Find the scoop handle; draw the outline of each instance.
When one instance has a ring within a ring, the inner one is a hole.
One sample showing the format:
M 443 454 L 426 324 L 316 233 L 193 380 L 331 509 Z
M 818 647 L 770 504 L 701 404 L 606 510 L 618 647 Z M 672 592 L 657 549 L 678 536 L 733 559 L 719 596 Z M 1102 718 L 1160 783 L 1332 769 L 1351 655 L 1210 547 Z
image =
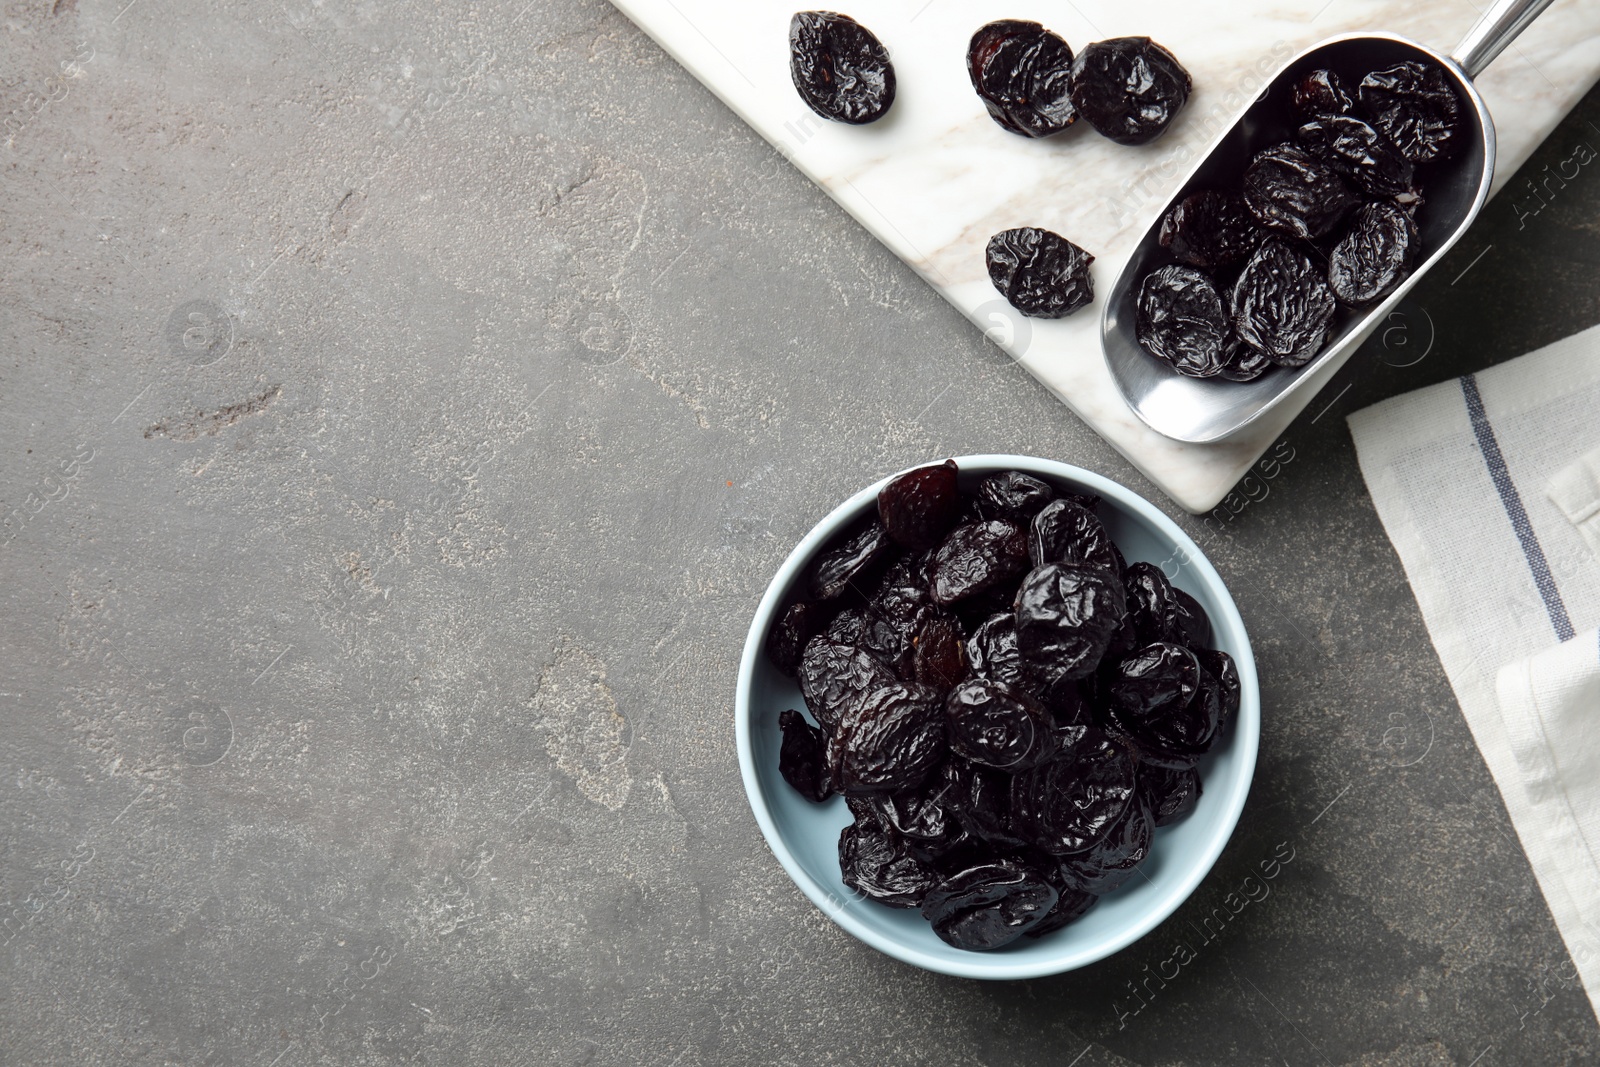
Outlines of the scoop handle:
M 1469 77 L 1474 78 L 1493 60 L 1541 13 L 1548 7 L 1552 0 L 1498 0 L 1478 21 L 1452 52 L 1452 57 L 1462 68 Z

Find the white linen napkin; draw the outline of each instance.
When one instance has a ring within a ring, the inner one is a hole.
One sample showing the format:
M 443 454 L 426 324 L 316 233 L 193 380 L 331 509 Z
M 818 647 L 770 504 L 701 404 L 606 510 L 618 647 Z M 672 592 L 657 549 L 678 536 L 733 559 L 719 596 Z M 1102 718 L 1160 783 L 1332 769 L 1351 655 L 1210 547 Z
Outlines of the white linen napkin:
M 1379 403 L 1348 418 L 1362 471 L 1382 523 L 1396 548 L 1454 692 L 1499 790 L 1592 1005 L 1600 1017 L 1600 754 L 1600 556 L 1586 539 L 1600 507 L 1600 326 L 1499 366 Z

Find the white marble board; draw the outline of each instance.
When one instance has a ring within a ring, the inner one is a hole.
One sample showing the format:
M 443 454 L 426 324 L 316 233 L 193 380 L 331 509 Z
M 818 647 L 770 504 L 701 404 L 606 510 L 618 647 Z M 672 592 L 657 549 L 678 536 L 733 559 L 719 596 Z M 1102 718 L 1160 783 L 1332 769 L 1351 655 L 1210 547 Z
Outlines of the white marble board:
M 1231 3 L 1105 0 L 852 0 L 842 9 L 873 30 L 890 50 L 899 82 L 891 114 L 867 127 L 821 121 L 798 99 L 789 78 L 787 32 L 794 0 L 612 0 L 625 13 L 866 227 L 1011 354 L 1184 508 L 1200 513 L 1214 507 L 1317 393 L 1314 381 L 1236 437 L 1211 445 L 1183 444 L 1150 431 L 1126 406 L 1111 381 L 1098 344 L 1098 304 L 1057 322 L 1023 319 L 1000 298 L 987 280 L 982 249 L 991 233 L 1017 225 L 1039 225 L 1062 233 L 1097 256 L 1092 271 L 1098 294 L 1107 291 L 1135 242 L 1218 131 L 1227 127 L 1284 59 L 1325 37 L 1361 30 L 1396 32 L 1447 52 L 1479 17 L 1468 0 L 1241 0 Z M 1107 36 L 1149 35 L 1171 48 L 1194 76 L 1194 92 L 1175 124 L 1157 141 L 1139 148 L 1115 145 L 1080 123 L 1053 139 L 1031 140 L 1005 132 L 989 118 L 964 73 L 965 48 L 975 28 L 1000 17 L 1036 19 L 1065 37 L 1074 48 Z M 1600 0 L 1557 0 L 1477 81 L 1496 121 L 1499 148 L 1495 182 L 1502 185 L 1600 75 Z

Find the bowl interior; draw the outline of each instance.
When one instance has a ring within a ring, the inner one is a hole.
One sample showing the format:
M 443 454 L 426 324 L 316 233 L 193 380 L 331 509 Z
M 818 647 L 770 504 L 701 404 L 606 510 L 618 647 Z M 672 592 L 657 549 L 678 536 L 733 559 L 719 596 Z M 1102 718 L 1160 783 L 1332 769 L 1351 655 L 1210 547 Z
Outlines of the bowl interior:
M 892 909 L 859 897 L 842 883 L 837 856 L 838 834 L 852 820 L 842 797 L 811 804 L 786 784 L 778 771 L 780 711 L 806 708 L 796 683 L 771 665 L 761 647 L 772 616 L 784 605 L 810 559 L 843 526 L 874 507 L 878 483 L 851 498 L 810 533 L 787 560 L 762 601 L 745 650 L 736 710 L 741 760 L 750 801 L 770 846 L 803 891 L 839 924 L 860 939 L 906 962 L 944 973 L 983 978 L 1020 978 L 1068 970 L 1107 956 L 1153 928 L 1186 898 L 1216 859 L 1236 823 L 1253 772 L 1259 729 L 1259 703 L 1253 659 L 1238 611 L 1220 579 L 1192 542 L 1154 506 L 1114 483 L 1068 465 L 1016 456 L 957 457 L 964 490 L 987 474 L 1008 469 L 1024 470 L 1067 490 L 1101 494 L 1100 517 L 1129 562 L 1144 560 L 1157 565 L 1204 606 L 1213 624 L 1213 644 L 1237 660 L 1244 695 L 1234 728 L 1200 766 L 1203 792 L 1196 810 L 1178 824 L 1158 829 L 1154 849 L 1133 880 L 1097 903 L 1083 918 L 1053 934 L 990 953 L 963 952 L 940 941 L 917 912 Z

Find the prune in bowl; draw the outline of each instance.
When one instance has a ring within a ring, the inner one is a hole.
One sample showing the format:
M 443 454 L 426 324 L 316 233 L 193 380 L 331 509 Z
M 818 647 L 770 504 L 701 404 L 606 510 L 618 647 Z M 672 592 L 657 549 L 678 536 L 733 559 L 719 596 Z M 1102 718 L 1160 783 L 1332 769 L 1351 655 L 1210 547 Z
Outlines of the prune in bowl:
M 878 518 L 878 494 L 887 478 L 853 495 L 807 533 L 779 569 L 756 610 L 741 660 L 734 705 L 737 752 L 747 796 L 767 844 L 802 892 L 848 933 L 898 960 L 936 972 L 983 979 L 1021 979 L 1072 970 L 1113 954 L 1149 932 L 1173 912 L 1205 877 L 1232 833 L 1250 785 L 1260 733 L 1259 693 L 1248 638 L 1231 596 L 1198 547 L 1154 505 L 1114 482 L 1067 464 L 1018 455 L 955 457 L 960 489 L 993 517 L 964 516 L 956 526 L 1015 521 L 1043 554 L 1059 562 L 1075 528 L 1095 528 L 1074 510 L 1087 504 L 1115 545 L 1105 553 L 1075 549 L 1071 573 L 1117 574 L 1137 595 L 1145 641 L 1209 638 L 1200 666 L 1215 682 L 1202 728 L 1217 720 L 1216 738 L 1165 735 L 1138 718 L 1140 692 L 1128 685 L 1127 735 L 1084 722 L 1075 703 L 1096 679 L 1056 678 L 1044 711 L 1007 693 L 1030 682 L 1018 672 L 1015 634 L 993 588 L 944 604 L 907 594 L 894 602 L 917 642 L 939 640 L 938 687 L 966 669 L 959 696 L 931 718 L 917 682 L 893 682 L 893 670 L 868 650 L 870 634 L 851 606 L 839 609 L 846 623 L 812 638 L 812 664 L 828 662 L 833 685 L 820 685 L 802 661 L 798 681 L 772 661 L 767 642 L 790 604 L 811 599 L 806 582 L 816 560 Z M 801 681 L 820 698 L 893 711 L 870 735 L 845 722 L 851 758 L 844 782 L 814 779 L 820 739 L 781 713 L 806 708 Z M 1055 802 L 1061 782 L 1090 766 L 1120 789 L 1091 820 L 1074 820 Z M 1138 735 L 1170 765 L 1205 746 L 1196 768 L 1153 769 L 1130 796 L 1116 770 Z M 932 554 L 903 545 L 880 581 L 904 594 Z M 921 755 L 928 732 L 943 729 L 967 755 L 930 768 Z M 885 779 L 880 755 L 894 749 L 909 756 L 889 762 L 908 771 L 905 787 Z M 985 478 L 1020 471 L 1049 489 L 1012 477 L 979 494 Z M 1132 631 L 1113 637 L 1114 656 L 1134 652 Z M 1192 604 L 1210 618 L 1209 636 L 1193 629 Z M 854 653 L 835 646 L 859 624 Z M 1036 734 L 1053 717 L 1051 737 Z M 857 582 L 866 596 L 879 586 Z M 789 756 L 782 758 L 788 721 Z

